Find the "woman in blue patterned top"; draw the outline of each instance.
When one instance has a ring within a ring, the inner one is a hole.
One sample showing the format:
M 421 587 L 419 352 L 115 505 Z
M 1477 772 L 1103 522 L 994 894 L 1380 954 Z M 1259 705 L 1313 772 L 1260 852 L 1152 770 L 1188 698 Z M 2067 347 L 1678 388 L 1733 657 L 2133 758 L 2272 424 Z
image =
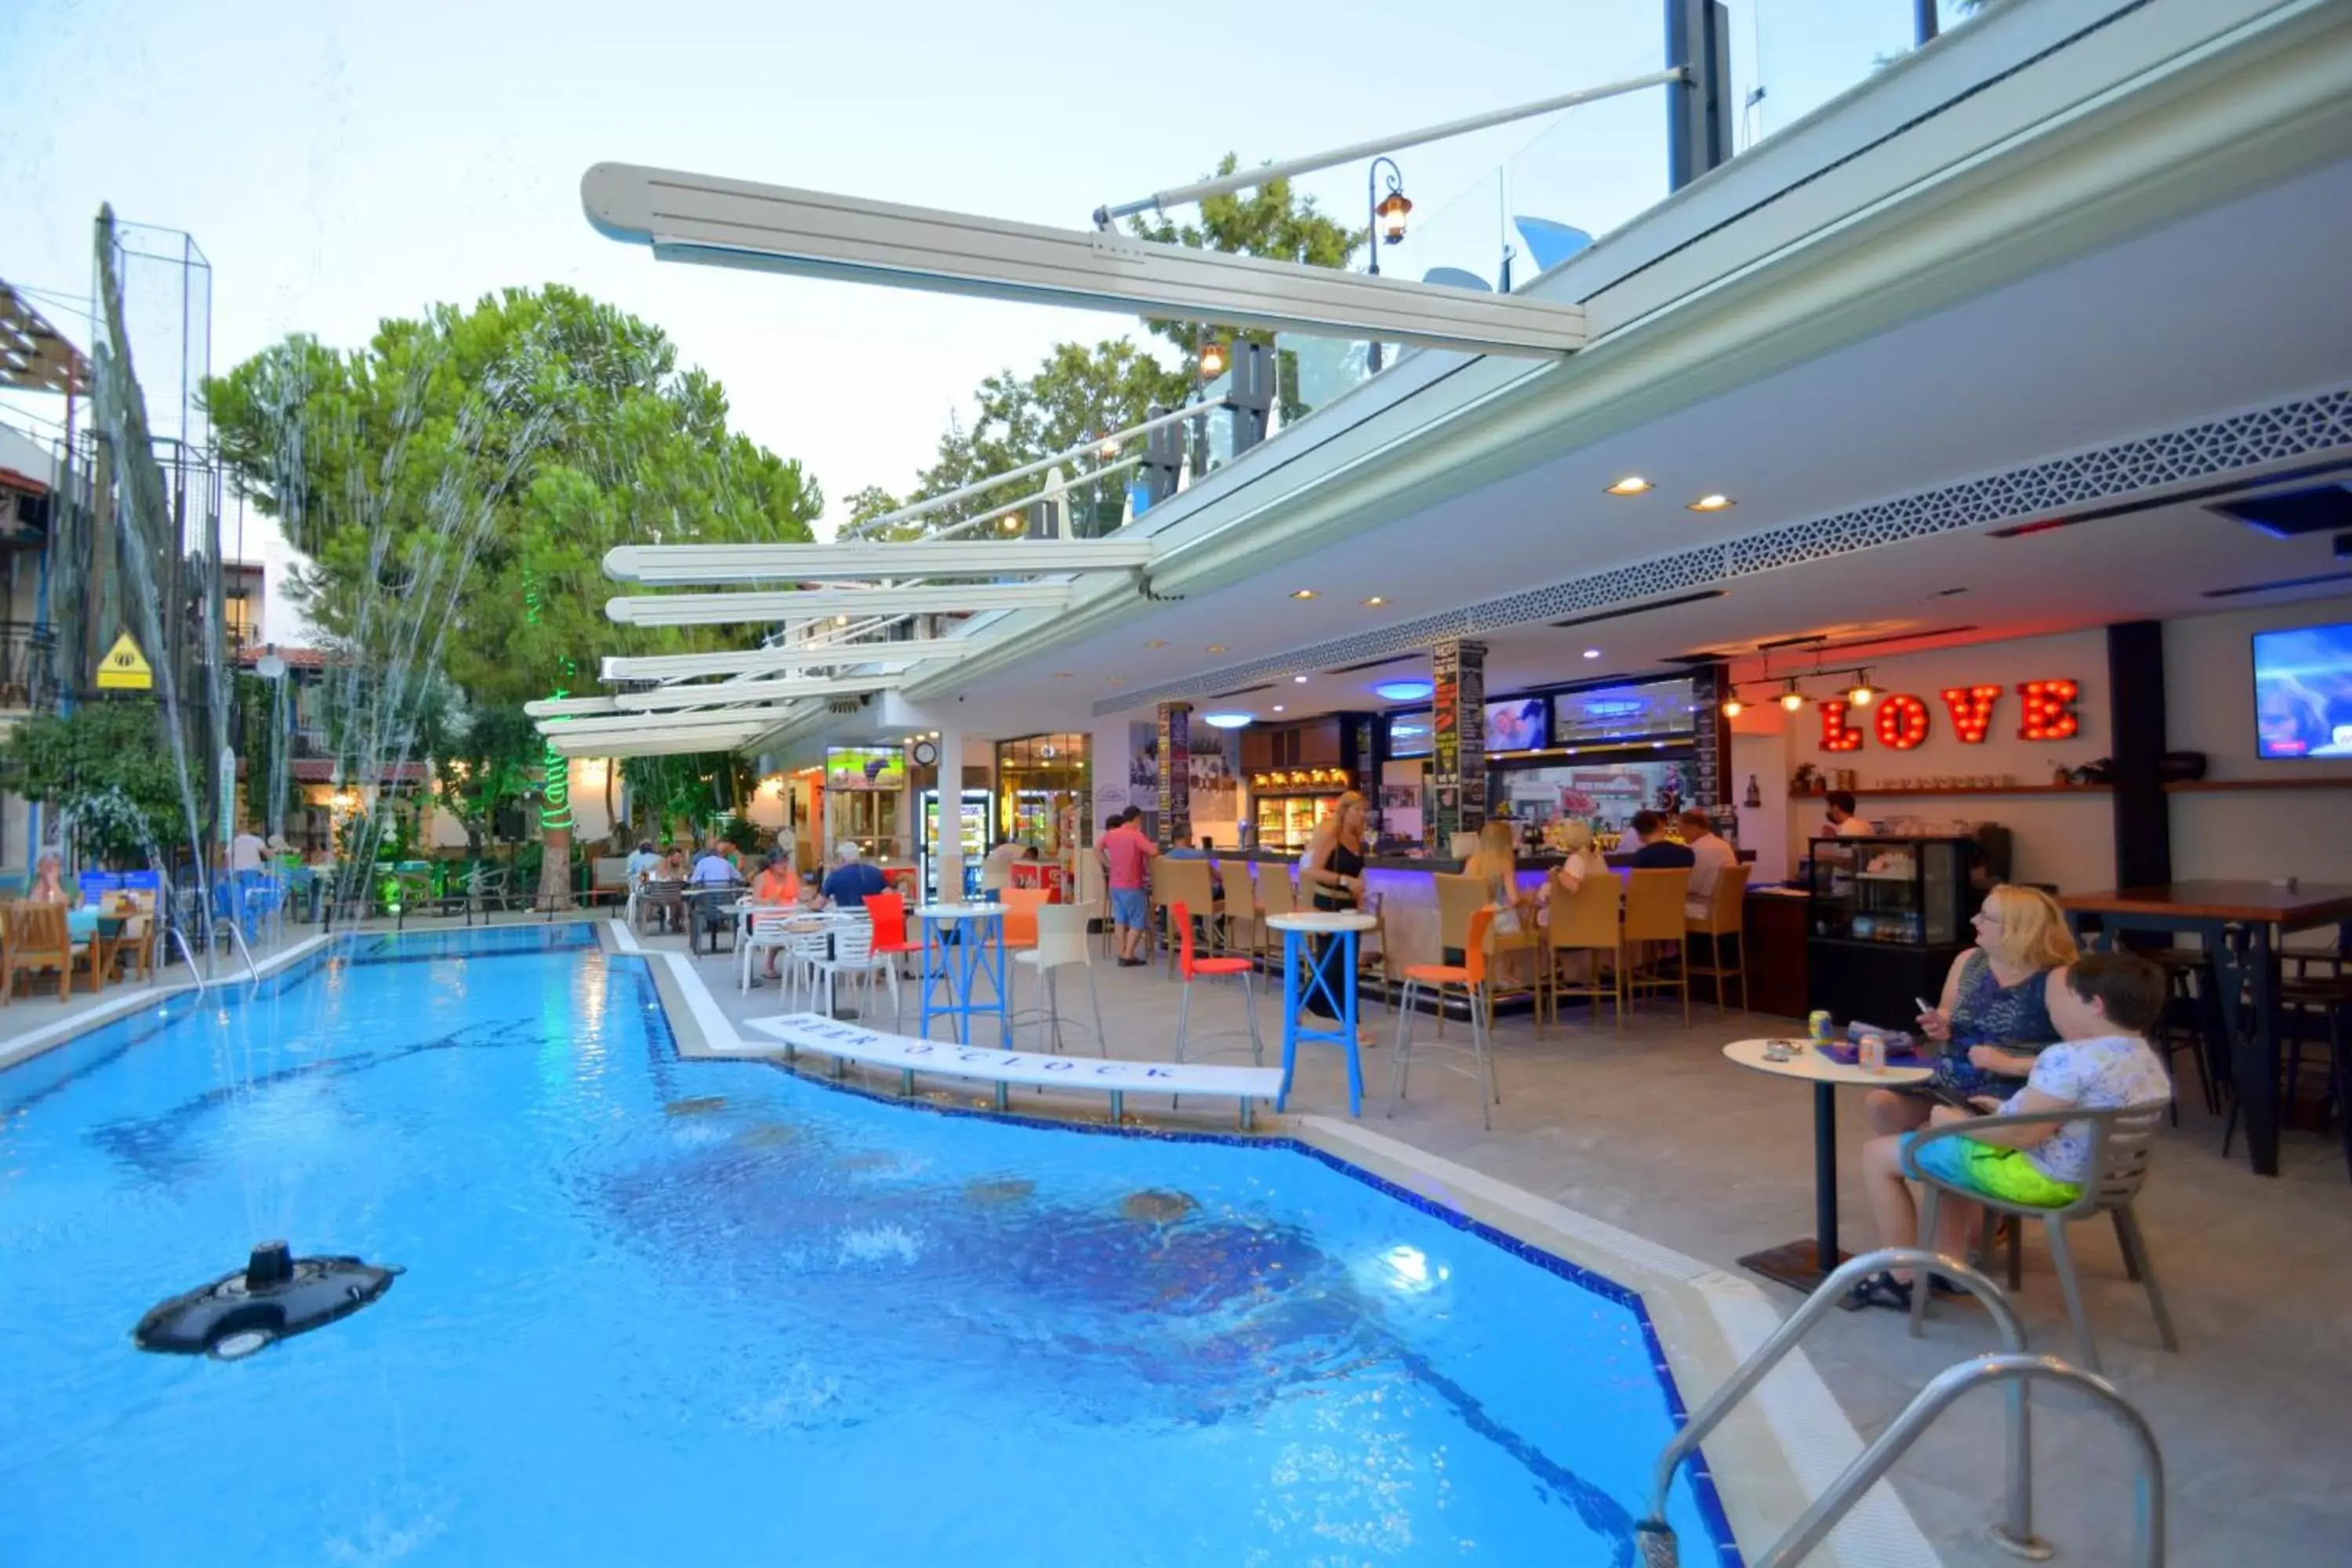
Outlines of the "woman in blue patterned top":
M 1948 971 L 1937 1007 L 1918 1016 L 1925 1037 L 1943 1043 L 1931 1084 L 1965 1095 L 2007 1096 L 2020 1089 L 2032 1069 L 2035 1050 L 2060 1037 L 2050 1009 L 2060 970 L 2076 956 L 2076 946 L 2056 901 L 2040 889 L 2002 884 L 1989 891 L 1973 921 L 1977 944 L 1956 959 Z M 1883 1136 L 1924 1126 L 1937 1100 L 1927 1090 L 1879 1089 L 1866 1096 L 1865 1112 L 1871 1131 Z

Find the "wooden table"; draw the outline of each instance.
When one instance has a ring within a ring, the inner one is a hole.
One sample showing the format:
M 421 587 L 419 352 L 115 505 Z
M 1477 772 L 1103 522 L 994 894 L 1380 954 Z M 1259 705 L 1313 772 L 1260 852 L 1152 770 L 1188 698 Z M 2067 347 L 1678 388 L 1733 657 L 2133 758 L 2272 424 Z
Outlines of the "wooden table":
M 2278 1041 L 2280 938 L 2295 931 L 2336 925 L 2338 954 L 2352 953 L 2352 885 L 2312 884 L 2286 887 L 2259 880 L 2186 880 L 2061 897 L 2060 901 L 2079 938 L 2088 946 L 2092 931 L 2110 942 L 2116 932 L 2195 933 L 2213 957 L 2234 1089 L 2246 1125 L 2250 1160 L 2257 1174 L 2278 1174 L 2280 1054 Z
M 1876 1074 L 1832 1060 L 1815 1042 L 1801 1037 L 1785 1037 L 1794 1053 L 1791 1061 L 1775 1062 L 1764 1055 L 1771 1040 L 1742 1039 L 1723 1047 L 1724 1057 L 1740 1066 L 1779 1077 L 1811 1082 L 1814 1088 L 1816 1211 L 1814 1237 L 1782 1244 L 1739 1258 L 1742 1267 L 1809 1295 L 1848 1255 L 1839 1250 L 1834 1100 L 1837 1087 L 1892 1088 L 1926 1082 L 1933 1075 L 1929 1068 L 1890 1066 Z

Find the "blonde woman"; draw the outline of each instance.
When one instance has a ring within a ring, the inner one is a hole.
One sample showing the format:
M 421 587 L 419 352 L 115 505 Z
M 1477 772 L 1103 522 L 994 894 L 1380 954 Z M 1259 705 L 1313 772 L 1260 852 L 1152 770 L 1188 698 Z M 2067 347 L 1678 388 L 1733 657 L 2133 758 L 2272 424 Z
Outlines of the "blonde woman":
M 2077 956 L 2077 947 L 2056 900 L 2039 889 L 2003 884 L 1989 891 L 1973 921 L 1976 944 L 1952 963 L 1937 1007 L 1919 1016 L 1918 1026 L 1928 1039 L 1945 1043 L 1930 1085 L 1969 1095 L 2008 1096 L 2022 1087 L 2040 1047 L 2060 1038 L 2051 1010 L 2051 998 L 2062 983 L 2059 972 Z M 1873 1090 L 1864 1102 L 1870 1126 L 1880 1134 L 1911 1130 L 1927 1123 L 1935 1098 L 1924 1090 Z
M 1298 864 L 1297 881 L 1318 911 L 1349 910 L 1360 908 L 1364 898 L 1364 834 L 1370 813 L 1365 795 L 1351 790 L 1339 796 L 1313 833 Z M 1315 967 L 1322 984 L 1307 986 L 1302 1005 L 1307 1012 L 1328 1020 L 1335 1016 L 1319 998 L 1326 993 L 1335 998 L 1345 996 L 1344 943 L 1335 937 L 1314 937 Z M 1365 1047 L 1374 1044 L 1370 1029 L 1359 1024 L 1359 1045 Z
M 1481 879 L 1486 886 L 1486 907 L 1495 911 L 1493 929 L 1496 935 L 1513 936 L 1524 930 L 1534 901 L 1531 895 L 1522 892 L 1517 882 L 1517 858 L 1511 826 L 1506 821 L 1489 820 L 1479 830 L 1477 849 L 1465 864 L 1462 874 Z
M 1564 823 L 1558 833 L 1563 847 L 1563 860 L 1548 874 L 1541 894 L 1547 903 L 1550 898 L 1575 894 L 1588 878 L 1610 874 L 1607 862 L 1596 847 L 1591 826 L 1578 820 Z

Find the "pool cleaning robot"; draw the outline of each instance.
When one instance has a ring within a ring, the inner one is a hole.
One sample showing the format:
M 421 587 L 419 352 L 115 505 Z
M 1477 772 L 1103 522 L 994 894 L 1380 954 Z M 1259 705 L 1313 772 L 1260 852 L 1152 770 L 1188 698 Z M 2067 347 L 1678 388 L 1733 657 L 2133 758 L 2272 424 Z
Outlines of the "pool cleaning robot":
M 244 1269 L 154 1306 L 134 1329 L 134 1341 L 141 1349 L 171 1353 L 208 1354 L 218 1360 L 240 1360 L 278 1341 L 337 1321 L 380 1299 L 402 1270 L 397 1267 L 374 1266 L 352 1257 L 292 1258 L 286 1241 L 268 1241 L 255 1247 Z

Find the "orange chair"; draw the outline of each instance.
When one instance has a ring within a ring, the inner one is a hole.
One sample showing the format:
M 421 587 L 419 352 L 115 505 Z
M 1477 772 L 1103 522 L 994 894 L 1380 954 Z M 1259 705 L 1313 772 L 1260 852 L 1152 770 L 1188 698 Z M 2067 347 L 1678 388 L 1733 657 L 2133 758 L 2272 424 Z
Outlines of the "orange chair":
M 1448 991 L 1459 987 L 1467 999 L 1471 1016 L 1473 1068 L 1465 1068 L 1452 1062 L 1439 1064 L 1475 1078 L 1480 1081 L 1482 1119 L 1491 1131 L 1490 1103 L 1500 1104 L 1491 1060 L 1491 998 L 1488 981 L 1488 948 L 1494 910 L 1482 907 L 1472 914 L 1465 935 L 1465 964 L 1413 964 L 1403 967 L 1404 991 L 1399 1002 L 1399 1019 L 1392 1100 L 1390 1115 L 1405 1096 L 1412 1044 L 1412 1025 L 1419 990 L 1432 987 L 1441 1019 Z
M 1004 912 L 1002 918 L 1003 946 L 1007 952 L 1034 950 L 1038 944 L 1038 910 L 1051 901 L 1051 892 L 1042 888 L 1006 888 L 1000 895 Z
M 864 906 L 873 927 L 872 954 L 886 957 L 895 969 L 900 957 L 922 952 L 922 942 L 908 940 L 905 897 L 899 891 L 868 894 Z
M 1180 901 L 1170 905 L 1171 924 L 1177 932 L 1179 964 L 1182 986 L 1180 1000 L 1176 1061 L 1185 1060 L 1192 986 L 1195 976 L 1240 976 L 1255 1064 L 1264 1066 L 1263 1042 L 1258 1025 L 1254 993 L 1255 960 L 1237 956 L 1198 958 L 1195 954 L 1195 939 L 1187 904 Z

